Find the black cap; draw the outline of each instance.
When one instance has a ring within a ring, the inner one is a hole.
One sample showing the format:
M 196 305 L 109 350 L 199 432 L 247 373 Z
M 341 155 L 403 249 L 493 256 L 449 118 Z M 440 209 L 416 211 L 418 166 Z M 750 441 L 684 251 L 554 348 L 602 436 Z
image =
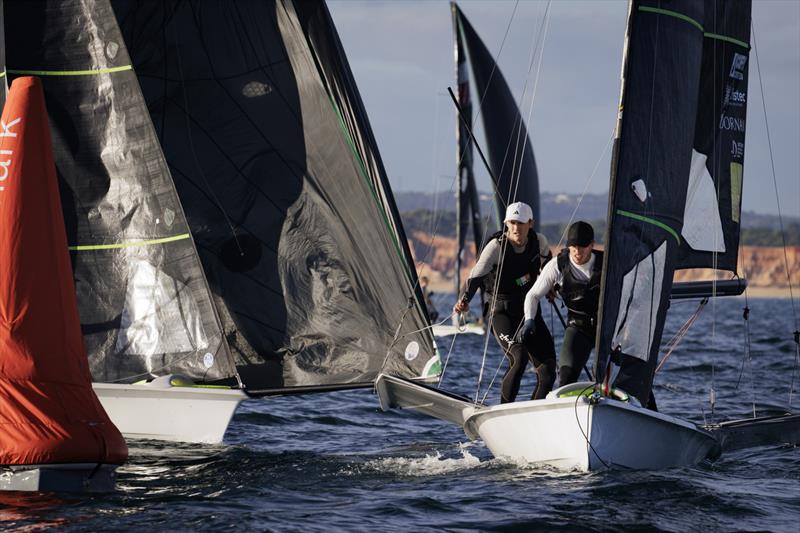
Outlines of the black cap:
M 567 237 L 567 246 L 575 246 L 584 247 L 589 245 L 594 242 L 594 231 L 591 225 L 583 221 L 577 221 L 570 226 Z

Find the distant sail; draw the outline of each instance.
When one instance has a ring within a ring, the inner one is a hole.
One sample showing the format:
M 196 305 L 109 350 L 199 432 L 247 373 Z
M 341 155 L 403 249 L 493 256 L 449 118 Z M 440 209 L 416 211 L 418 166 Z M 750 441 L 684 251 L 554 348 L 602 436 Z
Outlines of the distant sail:
M 499 220 L 503 221 L 506 205 L 518 201 L 528 203 L 532 208 L 536 229 L 540 222 L 540 205 L 538 175 L 533 151 L 525 125 L 514 98 L 492 55 L 459 8 L 453 4 L 454 17 L 467 49 L 481 107 L 480 113 L 486 135 L 490 164 L 497 181 L 495 185 L 495 202 Z
M 643 0 L 631 2 L 626 40 L 620 112 L 612 166 L 605 262 L 598 331 L 596 373 L 598 383 L 604 380 L 609 359 L 622 363 L 615 384 L 638 398 L 643 405 L 648 401 L 667 310 L 673 274 L 686 239 L 682 233 L 691 179 L 698 158 L 692 154 L 704 132 L 703 119 L 697 116 L 707 111 L 708 101 L 705 70 L 710 68 L 708 47 L 724 46 L 726 52 L 717 59 L 726 58 L 728 71 L 738 73 L 743 64 L 734 58 L 737 53 L 746 53 L 749 39 L 749 2 L 730 2 L 726 6 L 741 5 L 740 22 L 733 26 L 714 26 L 730 16 L 715 13 L 713 1 L 676 0 L 665 7 L 660 2 Z
M 3 273 L 0 280 L 0 465 L 35 465 L 68 463 L 97 465 L 97 472 L 102 464 L 117 465 L 124 463 L 128 453 L 124 439 L 108 417 L 92 389 L 90 372 L 82 338 L 50 137 L 47 115 L 41 83 L 37 78 L 25 77 L 14 81 L 2 115 L 0 142 L 0 264 Z M 13 476 L 9 469 L 3 476 Z
M 458 29 L 458 11 L 456 5 L 451 3 L 455 41 L 455 57 L 459 106 L 461 110 L 460 116 L 456 116 L 457 160 L 457 180 L 456 201 L 457 223 L 456 230 L 457 250 L 454 280 L 456 294 L 461 293 L 464 289 L 461 285 L 461 270 L 466 239 L 471 222 L 476 256 L 478 256 L 485 237 L 480 212 L 480 205 L 473 170 L 473 143 L 464 121 L 472 122 L 472 101 L 467 63 L 467 55 L 463 45 L 461 33 Z
M 248 389 L 268 393 L 368 386 L 380 371 L 411 377 L 433 377 L 439 372 L 438 358 L 408 249 L 371 130 L 344 53 L 324 4 L 283 1 L 224 3 L 204 1 L 137 2 L 132 0 L 113 2 L 142 88 L 195 238 L 240 375 Z
M 236 383 L 236 371 L 222 333 L 198 256 L 111 6 L 107 1 L 52 0 L 48 1 L 6 0 L 5 5 L 6 31 L 8 71 L 12 77 L 34 73 L 41 76 L 47 103 L 75 283 L 63 289 L 76 290 L 84 339 L 94 381 L 129 383 L 176 372 L 202 382 L 226 379 Z

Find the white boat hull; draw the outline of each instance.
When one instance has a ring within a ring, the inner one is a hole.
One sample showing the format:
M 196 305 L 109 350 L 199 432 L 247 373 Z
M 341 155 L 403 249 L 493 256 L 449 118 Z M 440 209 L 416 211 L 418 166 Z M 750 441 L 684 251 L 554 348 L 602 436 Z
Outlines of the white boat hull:
M 495 456 L 548 465 L 559 469 L 589 471 L 615 467 L 635 469 L 660 469 L 691 465 L 718 454 L 720 444 L 712 435 L 689 422 L 617 400 L 602 397 L 593 402 L 584 396 L 521 402 L 496 406 L 476 412 L 465 421 L 464 428 L 468 436 L 481 438 Z
M 188 387 L 169 387 L 163 388 L 139 385 L 93 383 L 94 390 L 112 421 L 126 438 L 163 440 L 177 442 L 202 443 L 220 443 L 237 406 L 247 397 L 241 390 Z
M 92 493 L 101 492 L 110 492 L 115 489 L 117 465 L 90 463 L 73 463 L 69 464 L 13 465 L 5 465 L 0 476 L 0 491 L 52 492 L 71 492 L 75 493 L 88 492 Z
M 490 406 L 476 404 L 469 399 L 393 376 L 380 375 L 376 381 L 376 389 L 382 410 L 394 408 L 411 409 L 461 426 L 470 439 L 482 439 L 494 456 L 546 465 L 560 469 L 588 471 L 616 467 L 635 469 L 661 469 L 695 464 L 719 454 L 720 442 L 710 433 L 689 422 L 640 407 L 633 399 L 621 401 L 607 397 L 589 398 L 585 395 L 558 397 L 562 393 L 586 391 L 594 387 L 594 383 L 572 384 L 552 392 L 545 399 Z M 622 398 L 627 398 L 627 394 L 616 392 Z

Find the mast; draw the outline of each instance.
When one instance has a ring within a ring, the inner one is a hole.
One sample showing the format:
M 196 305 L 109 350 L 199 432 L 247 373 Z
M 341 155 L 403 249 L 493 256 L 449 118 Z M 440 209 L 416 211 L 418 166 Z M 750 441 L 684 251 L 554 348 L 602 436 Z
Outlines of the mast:
M 453 1 L 451 8 L 455 41 L 454 48 L 460 111 L 456 116 L 457 164 L 456 215 L 457 220 L 456 231 L 457 248 L 455 272 L 455 291 L 458 295 L 462 290 L 461 273 L 466 238 L 471 221 L 476 258 L 480 252 L 484 237 L 478 196 L 473 169 L 473 150 L 470 133 L 466 128 L 465 121 L 472 123 L 472 104 L 467 63 L 467 56 L 459 24 L 459 10 Z M 481 301 L 483 301 L 483 293 L 481 289 Z
M 748 35 L 716 33 L 718 16 L 713 9 L 713 0 L 703 3 L 687 0 L 671 2 L 665 10 L 658 1 L 634 1 L 630 5 L 623 67 L 620 112 L 612 161 L 608 219 L 597 339 L 595 372 L 598 383 L 605 380 L 612 361 L 620 367 L 614 383 L 646 404 L 649 397 L 668 304 L 673 275 L 685 239 L 682 234 L 692 167 L 692 152 L 701 99 L 701 82 L 707 46 L 717 46 L 716 42 L 747 41 Z M 749 29 L 749 3 L 740 2 L 748 10 L 745 27 Z

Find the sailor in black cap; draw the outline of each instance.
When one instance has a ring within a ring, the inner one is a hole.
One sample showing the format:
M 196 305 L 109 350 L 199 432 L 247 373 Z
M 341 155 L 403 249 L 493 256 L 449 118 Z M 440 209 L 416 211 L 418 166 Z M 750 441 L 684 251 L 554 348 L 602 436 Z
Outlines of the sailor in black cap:
M 469 302 L 479 287 L 493 297 L 488 309 L 491 313 L 492 331 L 509 361 L 509 367 L 501 382 L 501 403 L 514 402 L 529 358 L 537 372 L 537 386 L 531 399 L 542 399 L 550 391 L 555 380 L 556 364 L 554 342 L 540 312 L 535 311 L 531 316 L 536 323 L 536 332 L 520 341 L 515 337 L 523 320 L 523 305 L 526 294 L 535 281 L 543 264 L 552 257 L 546 237 L 532 230 L 533 219 L 531 207 L 521 201 L 508 205 L 504 221 L 505 229 L 492 236 L 482 250 L 479 259 L 469 275 L 466 291 L 455 305 L 453 311 L 458 314 L 469 309 Z
M 576 381 L 594 346 L 600 290 L 600 282 L 602 267 L 602 252 L 594 250 L 594 231 L 591 225 L 583 221 L 579 221 L 572 224 L 568 230 L 567 247 L 546 264 L 536 282 L 525 297 L 525 321 L 519 335 L 521 340 L 530 335 L 535 335 L 538 325 L 534 319 L 538 312 L 540 300 L 554 290 L 558 290 L 568 310 L 568 320 L 559 357 L 559 387 Z

